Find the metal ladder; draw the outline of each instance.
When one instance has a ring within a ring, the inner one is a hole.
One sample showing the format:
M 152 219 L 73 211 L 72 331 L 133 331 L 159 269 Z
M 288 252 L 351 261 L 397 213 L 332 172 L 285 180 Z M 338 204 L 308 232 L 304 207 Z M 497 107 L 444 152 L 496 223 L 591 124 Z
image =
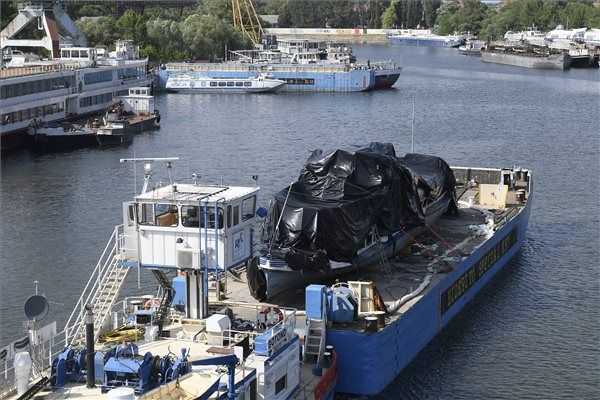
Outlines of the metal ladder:
M 307 327 L 304 346 L 304 360 L 306 361 L 309 356 L 315 356 L 316 358 L 317 365 L 319 365 L 325 348 L 326 336 L 326 320 L 307 319 Z
M 323 354 L 325 349 L 327 336 L 326 334 L 327 324 L 327 302 L 326 295 L 323 295 L 321 299 L 321 312 L 320 319 L 307 317 L 306 324 L 306 330 L 304 346 L 303 358 L 305 362 L 309 356 L 315 356 L 317 365 L 320 365 Z
M 379 262 L 384 272 L 388 276 L 392 274 L 392 269 L 390 264 L 388 260 L 385 255 L 385 249 L 377 228 L 375 227 L 373 231 L 374 240 L 378 243 L 375 245 L 379 247 L 378 255 L 379 257 Z
M 117 298 L 128 273 L 129 268 L 124 261 L 121 243 L 122 237 L 122 225 L 118 225 L 114 230 L 82 293 L 65 325 L 66 344 L 72 345 L 85 342 L 85 324 L 86 314 L 85 305 L 91 305 L 94 316 L 94 339 L 97 340 Z
M 161 335 L 164 324 L 168 316 L 174 294 L 174 290 L 171 285 L 170 281 L 165 273 L 159 270 L 153 269 L 152 272 L 159 283 L 162 294 L 159 306 L 154 318 L 159 331 L 159 336 Z

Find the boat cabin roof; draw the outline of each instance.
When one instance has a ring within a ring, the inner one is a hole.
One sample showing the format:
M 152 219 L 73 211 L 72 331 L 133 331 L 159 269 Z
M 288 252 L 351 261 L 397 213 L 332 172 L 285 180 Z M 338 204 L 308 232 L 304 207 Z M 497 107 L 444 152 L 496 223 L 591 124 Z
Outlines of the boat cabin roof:
M 198 202 L 206 202 L 213 203 L 219 201 L 230 202 L 235 200 L 244 198 L 259 191 L 259 187 L 227 186 L 216 186 L 198 184 L 180 183 L 159 187 L 136 196 L 136 201 L 147 202 L 158 202 L 179 203 L 198 204 Z

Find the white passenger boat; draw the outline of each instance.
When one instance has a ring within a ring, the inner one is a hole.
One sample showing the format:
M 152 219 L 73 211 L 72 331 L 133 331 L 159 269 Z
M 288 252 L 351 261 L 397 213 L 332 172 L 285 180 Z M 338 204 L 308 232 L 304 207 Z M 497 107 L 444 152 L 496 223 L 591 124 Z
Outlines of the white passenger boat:
M 210 93 L 262 93 L 275 92 L 285 85 L 285 81 L 281 80 L 273 79 L 262 76 L 247 78 L 213 78 L 206 76 L 194 76 L 186 74 L 182 74 L 169 77 L 166 84 L 166 90 L 174 92 L 187 92 Z

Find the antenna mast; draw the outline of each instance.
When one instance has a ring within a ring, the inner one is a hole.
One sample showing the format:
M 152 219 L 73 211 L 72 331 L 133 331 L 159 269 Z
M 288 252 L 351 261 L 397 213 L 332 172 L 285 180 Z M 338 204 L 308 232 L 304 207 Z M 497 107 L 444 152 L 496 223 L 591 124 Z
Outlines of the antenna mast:
M 415 112 L 415 96 L 413 93 L 412 102 L 412 111 L 411 130 L 411 153 L 414 153 L 414 132 Z

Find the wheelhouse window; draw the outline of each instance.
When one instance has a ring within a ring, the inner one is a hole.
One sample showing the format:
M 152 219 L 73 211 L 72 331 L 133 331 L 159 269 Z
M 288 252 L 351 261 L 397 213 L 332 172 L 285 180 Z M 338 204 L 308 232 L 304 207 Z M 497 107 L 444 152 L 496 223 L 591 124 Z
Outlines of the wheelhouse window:
M 206 215 L 204 213 L 204 207 L 200 207 L 200 214 L 198 214 L 198 206 L 181 206 L 182 224 L 184 227 L 188 227 L 199 228 L 197 227 L 205 228 L 205 220 L 208 220 L 208 229 L 215 229 L 215 213 L 214 206 L 207 206 Z M 218 229 L 223 229 L 223 209 L 218 207 Z
M 141 225 L 145 225 L 167 227 L 174 227 L 178 225 L 179 214 L 177 205 L 167 204 L 162 204 L 142 203 L 137 206 L 138 222 Z
M 181 215 L 182 225 L 185 227 L 199 227 L 198 208 L 197 206 L 181 206 Z
M 247 198 L 242 201 L 242 221 L 245 221 L 249 219 L 253 218 L 256 202 L 256 196 L 252 196 L 248 198 Z
M 233 209 L 233 221 L 232 225 L 235 226 L 239 224 L 239 206 L 235 205 Z
M 178 212 L 178 208 L 176 205 L 168 204 L 155 204 L 155 212 L 156 226 L 169 227 L 173 227 L 178 225 L 179 216 Z
M 232 207 L 233 206 L 229 205 L 227 207 L 227 228 L 230 228 L 232 225 Z
M 147 203 L 138 204 L 138 223 L 141 225 L 155 225 L 154 214 L 154 205 Z

